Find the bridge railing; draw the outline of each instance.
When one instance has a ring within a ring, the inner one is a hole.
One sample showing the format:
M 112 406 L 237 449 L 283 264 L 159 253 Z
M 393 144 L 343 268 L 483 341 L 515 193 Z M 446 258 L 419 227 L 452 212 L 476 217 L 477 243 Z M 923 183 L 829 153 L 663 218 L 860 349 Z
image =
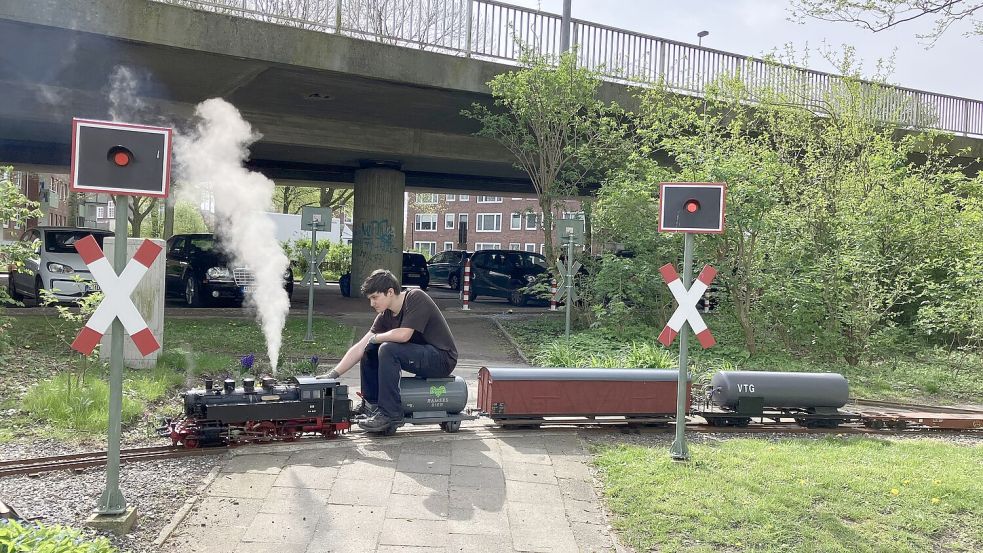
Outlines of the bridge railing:
M 162 2 L 300 28 L 347 35 L 367 40 L 451 54 L 517 62 L 526 48 L 544 56 L 557 56 L 561 51 L 562 19 L 559 15 L 523 8 L 492 0 L 154 0 Z M 632 82 L 664 81 L 669 88 L 683 94 L 701 95 L 722 76 L 738 76 L 752 91 L 766 87 L 796 98 L 801 105 L 821 110 L 823 105 L 849 86 L 843 77 L 616 28 L 572 18 L 570 25 L 571 44 L 577 47 L 578 63 L 611 79 Z M 862 94 L 872 99 L 875 118 L 912 128 L 930 128 L 972 136 L 983 136 L 983 101 L 869 82 L 860 82 Z

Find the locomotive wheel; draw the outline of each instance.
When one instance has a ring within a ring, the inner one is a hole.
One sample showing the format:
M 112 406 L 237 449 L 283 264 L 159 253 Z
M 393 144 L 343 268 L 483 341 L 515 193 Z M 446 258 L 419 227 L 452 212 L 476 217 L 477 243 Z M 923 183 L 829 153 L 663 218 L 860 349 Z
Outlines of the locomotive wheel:
M 280 439 L 289 442 L 297 440 L 297 431 L 296 427 L 290 426 L 286 426 L 281 428 L 279 434 Z
M 192 437 L 186 437 L 183 441 L 184 447 L 188 449 L 197 449 L 200 445 L 198 438 Z
M 447 421 L 439 424 L 442 430 L 448 433 L 457 433 L 460 429 L 461 421 Z
M 250 431 L 253 435 L 251 440 L 258 442 L 268 442 L 272 440 L 276 434 L 276 429 L 273 423 L 269 421 L 264 421 L 254 425 L 250 429 Z

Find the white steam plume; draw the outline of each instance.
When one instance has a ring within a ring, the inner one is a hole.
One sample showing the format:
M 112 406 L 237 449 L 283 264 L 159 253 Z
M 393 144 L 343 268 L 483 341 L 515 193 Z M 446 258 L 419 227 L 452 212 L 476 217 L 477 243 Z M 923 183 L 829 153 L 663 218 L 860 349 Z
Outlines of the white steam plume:
M 197 126 L 189 135 L 175 137 L 174 158 L 184 183 L 200 190 L 208 190 L 214 198 L 215 216 L 214 229 L 224 250 L 237 266 L 243 266 L 254 272 L 255 280 L 247 299 L 255 309 L 267 343 L 267 354 L 275 375 L 285 321 L 289 308 L 289 301 L 283 286 L 283 280 L 289 261 L 275 237 L 275 224 L 264 212 L 271 209 L 274 183 L 262 175 L 245 169 L 242 162 L 248 157 L 248 146 L 260 138 L 232 105 L 215 97 L 196 106 Z M 201 195 L 193 200 L 196 204 L 201 202 Z
M 133 71 L 125 66 L 116 66 L 110 78 L 109 102 L 110 100 L 109 114 L 112 121 L 136 123 L 140 113 L 146 109 L 146 105 L 137 94 L 140 84 Z

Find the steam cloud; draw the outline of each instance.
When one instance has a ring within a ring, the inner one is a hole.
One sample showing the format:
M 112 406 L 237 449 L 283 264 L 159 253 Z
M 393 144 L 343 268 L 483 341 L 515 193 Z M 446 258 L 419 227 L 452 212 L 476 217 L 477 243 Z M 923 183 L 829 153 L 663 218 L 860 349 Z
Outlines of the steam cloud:
M 214 198 L 215 218 L 213 227 L 224 250 L 237 266 L 245 267 L 254 273 L 255 281 L 246 299 L 254 307 L 267 344 L 267 353 L 274 375 L 282 341 L 282 333 L 289 308 L 289 300 L 283 287 L 283 280 L 289 261 L 275 237 L 275 224 L 264 212 L 271 209 L 274 183 L 262 175 L 245 169 L 242 162 L 248 157 L 248 147 L 260 137 L 242 117 L 235 107 L 221 99 L 215 98 L 200 103 L 196 108 L 197 125 L 189 134 L 176 136 L 174 143 L 174 160 L 184 185 L 182 195 L 193 194 L 188 199 L 198 205 L 202 201 L 201 190 L 208 190 Z

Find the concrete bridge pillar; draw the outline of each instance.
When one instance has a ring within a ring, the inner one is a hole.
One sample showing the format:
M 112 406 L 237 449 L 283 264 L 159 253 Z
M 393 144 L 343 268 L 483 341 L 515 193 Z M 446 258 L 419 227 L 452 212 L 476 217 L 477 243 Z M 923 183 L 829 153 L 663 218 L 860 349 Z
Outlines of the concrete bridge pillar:
M 401 282 L 402 274 L 402 248 L 403 242 L 405 174 L 398 169 L 382 167 L 361 168 L 355 172 L 352 242 L 352 268 L 351 289 L 353 298 L 357 296 L 362 282 L 373 271 L 380 268 L 389 269 Z

